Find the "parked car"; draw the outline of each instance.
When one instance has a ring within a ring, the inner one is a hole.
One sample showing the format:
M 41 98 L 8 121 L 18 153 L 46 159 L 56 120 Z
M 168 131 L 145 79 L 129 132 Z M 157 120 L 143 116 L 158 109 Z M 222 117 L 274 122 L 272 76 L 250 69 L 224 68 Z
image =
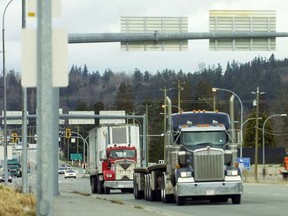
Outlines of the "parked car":
M 64 172 L 64 176 L 65 180 L 67 178 L 76 178 L 76 172 L 74 170 L 70 169 L 68 170 L 66 170 L 65 174 Z
M 5 172 L 3 172 L 0 176 L 0 182 L 5 182 Z M 7 171 L 8 182 L 12 183 L 12 175 L 8 172 Z

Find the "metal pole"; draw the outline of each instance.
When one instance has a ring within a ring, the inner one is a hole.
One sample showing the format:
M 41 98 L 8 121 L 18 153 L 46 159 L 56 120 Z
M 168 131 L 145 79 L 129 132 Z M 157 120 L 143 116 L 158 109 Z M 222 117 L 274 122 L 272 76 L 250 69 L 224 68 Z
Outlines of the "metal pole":
M 263 163 L 263 174 L 264 178 L 266 174 L 265 159 L 265 127 L 266 123 L 270 118 L 275 117 L 285 117 L 288 115 L 286 114 L 276 114 L 272 115 L 268 117 L 267 118 L 264 122 L 263 124 L 262 133 L 262 147 L 263 147 L 262 151 L 263 157 L 262 155 Z
M 146 127 L 146 135 L 145 135 L 147 147 L 146 145 L 146 157 L 145 157 L 148 165 L 149 162 L 149 146 L 150 140 L 148 134 L 149 136 L 148 125 L 148 120 L 149 122 L 148 118 L 149 114 L 148 116 L 148 108 L 152 107 L 152 105 L 148 106 L 149 105 L 145 104 L 146 105 L 141 107 L 145 107 L 146 125 L 145 123 Z M 144 125 L 143 126 L 144 128 Z M 144 137 L 144 134 L 143 135 Z
M 207 32 L 198 32 L 176 33 L 168 33 L 153 32 L 149 33 L 88 33 L 68 34 L 68 44 L 77 43 L 91 43 L 114 42 L 124 42 L 151 41 L 156 42 L 182 40 L 188 40 L 211 39 L 233 39 L 242 38 L 240 39 L 247 38 L 263 38 L 284 37 L 288 37 L 288 32 L 228 32 L 221 33 L 213 32 L 215 33 Z
M 242 127 L 241 127 L 243 124 L 243 104 L 240 98 L 236 93 L 232 91 L 227 89 L 217 88 L 212 88 L 212 91 L 215 92 L 218 90 L 220 90 L 232 93 L 235 97 L 236 96 L 240 103 L 240 144 L 241 148 L 240 149 L 242 150 L 243 138 L 243 134 Z M 240 153 L 240 157 L 242 157 L 242 152 L 241 150 Z
M 143 138 L 142 136 L 143 144 L 143 153 L 145 153 L 147 152 L 147 148 L 146 137 L 146 116 L 144 113 L 143 118 L 143 129 L 142 127 L 143 133 Z M 145 155 L 146 154 L 143 154 L 144 159 L 142 163 L 144 165 L 142 166 L 147 166 L 147 161 Z
M 166 108 L 167 104 L 166 102 L 167 92 L 166 87 L 165 85 L 164 94 L 164 135 L 166 132 L 166 123 L 167 125 L 166 121 L 167 115 Z M 163 145 L 163 154 L 164 158 L 163 156 L 164 161 L 166 161 L 166 147 L 164 143 Z
M 2 22 L 2 48 L 3 56 L 2 54 L 3 60 L 3 78 L 4 96 L 4 106 L 3 110 L 4 118 L 4 164 L 5 176 L 5 180 L 4 184 L 7 185 L 8 183 L 8 176 L 7 169 L 8 171 L 7 158 L 8 157 L 7 150 L 7 84 L 6 77 L 5 58 L 5 18 L 5 14 L 8 7 L 13 0 L 10 0 L 6 6 L 3 13 Z
M 255 135 L 255 159 L 254 174 L 254 178 L 257 183 L 258 181 L 258 137 L 259 137 L 258 133 L 259 117 L 259 87 L 257 87 L 256 96 L 256 118 Z
M 86 164 L 86 149 L 85 145 L 87 145 L 87 158 L 89 156 L 88 151 L 89 151 L 88 146 L 87 138 L 88 140 L 89 136 L 89 134 L 84 140 L 83 147 L 84 145 L 83 156 L 83 167 L 85 171 L 86 174 L 86 167 L 87 169 Z
M 53 125 L 54 121 L 51 115 L 54 111 L 52 80 L 52 33 L 51 0 L 46 1 L 38 0 L 37 4 L 37 79 L 37 151 L 37 202 L 36 207 L 37 215 L 53 215 L 53 199 L 54 187 L 53 182 L 54 177 L 57 173 L 53 172 L 53 166 L 51 166 L 51 160 L 56 159 L 53 155 L 53 144 L 55 140 L 54 136 Z
M 253 120 L 257 118 L 249 118 L 245 120 L 241 126 L 241 131 L 243 131 L 243 128 L 246 123 L 250 120 Z M 242 158 L 242 153 L 243 149 L 242 151 L 243 146 L 241 144 L 240 153 L 240 158 Z M 257 119 L 259 119 L 259 120 L 263 118 L 261 117 Z
M 58 175 L 56 175 L 58 169 L 59 163 L 59 88 L 53 88 L 53 99 L 54 97 L 53 104 L 53 110 L 54 108 L 53 117 L 53 133 L 52 135 L 53 139 L 52 152 L 53 150 L 52 159 L 53 173 L 54 173 L 53 177 L 54 183 L 53 181 L 54 189 L 54 196 L 60 195 L 59 194 L 59 186 Z
M 75 134 L 79 137 L 76 138 L 80 137 L 83 141 L 83 162 L 84 164 L 86 159 L 85 156 L 85 144 L 86 144 L 88 148 L 88 144 L 87 139 L 89 138 L 89 134 L 84 140 L 84 137 L 78 132 L 72 131 L 71 134 Z
M 28 193 L 28 184 L 27 165 L 27 157 L 28 153 L 27 144 L 27 88 L 23 87 L 22 90 L 22 95 L 23 99 L 22 106 L 22 192 L 24 193 Z M 22 0 L 22 29 L 26 28 L 26 0 Z

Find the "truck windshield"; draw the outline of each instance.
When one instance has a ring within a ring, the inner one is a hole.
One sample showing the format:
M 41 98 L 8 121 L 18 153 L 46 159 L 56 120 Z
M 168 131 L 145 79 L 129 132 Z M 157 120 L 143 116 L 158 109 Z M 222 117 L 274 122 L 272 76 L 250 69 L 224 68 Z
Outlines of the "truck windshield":
M 119 149 L 115 150 L 111 150 L 110 153 L 110 158 L 135 158 L 136 152 L 135 150 L 122 149 Z
M 186 146 L 190 146 L 211 145 L 223 145 L 227 143 L 227 137 L 225 132 L 223 131 L 199 131 L 195 132 L 182 132 L 181 137 L 182 144 Z

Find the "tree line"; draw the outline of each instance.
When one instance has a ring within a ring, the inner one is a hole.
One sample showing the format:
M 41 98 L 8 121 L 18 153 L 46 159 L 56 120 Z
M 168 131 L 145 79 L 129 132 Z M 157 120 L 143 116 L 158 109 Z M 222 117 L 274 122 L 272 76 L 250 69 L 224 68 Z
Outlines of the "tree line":
M 155 135 L 163 133 L 163 113 L 164 93 L 171 98 L 173 105 L 178 106 L 178 97 L 180 93 L 180 107 L 185 111 L 197 109 L 206 110 L 216 109 L 225 112 L 229 112 L 229 101 L 231 94 L 220 90 L 213 94 L 212 88 L 216 87 L 230 90 L 236 93 L 242 101 L 244 113 L 244 120 L 255 116 L 255 108 L 252 103 L 257 97 L 250 92 L 255 92 L 257 87 L 266 94 L 261 94 L 259 102 L 259 117 L 263 117 L 259 122 L 259 144 L 262 139 L 261 131 L 264 122 L 271 114 L 288 113 L 287 87 L 288 77 L 288 59 L 277 60 L 273 53 L 269 59 L 257 57 L 246 63 L 240 63 L 236 61 L 228 62 L 225 69 L 219 64 L 215 66 L 200 66 L 197 71 L 188 71 L 165 69 L 161 71 L 141 71 L 135 67 L 134 72 L 114 72 L 111 68 L 101 72 L 88 69 L 87 65 L 81 66 L 73 65 L 69 72 L 69 85 L 65 88 L 60 88 L 60 99 L 59 104 L 65 114 L 72 110 L 83 111 L 93 109 L 97 115 L 100 110 L 123 110 L 127 113 L 141 115 L 148 112 L 148 133 Z M 287 126 L 288 120 L 284 118 L 272 118 L 265 127 L 265 140 L 266 146 L 275 147 L 287 147 Z M 21 75 L 11 69 L 7 74 L 7 110 L 18 111 L 22 110 L 22 98 Z M 163 153 L 163 137 L 150 137 L 150 158 L 156 161 Z M 244 146 L 251 147 L 255 146 L 255 121 L 250 121 L 245 125 L 244 136 Z M 28 101 L 27 108 L 30 114 L 36 113 L 36 88 L 27 88 L 27 95 Z M 239 102 L 235 97 L 235 120 L 240 122 L 240 107 Z M 3 107 L 3 75 L 0 79 L 0 106 Z M 80 127 L 80 132 L 87 133 L 94 125 Z M 177 112 L 177 108 L 173 108 L 173 112 Z M 235 127 L 240 128 L 239 123 Z

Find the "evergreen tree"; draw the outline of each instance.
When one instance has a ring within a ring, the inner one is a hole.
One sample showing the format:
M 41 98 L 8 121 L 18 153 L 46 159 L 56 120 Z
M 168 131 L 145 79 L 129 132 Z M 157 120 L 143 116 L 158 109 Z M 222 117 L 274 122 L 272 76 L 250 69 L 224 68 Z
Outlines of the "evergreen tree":
M 116 96 L 116 101 L 115 105 L 118 110 L 124 110 L 127 112 L 133 112 L 134 108 L 134 101 L 131 85 L 126 83 L 127 82 L 122 82 L 119 87 L 119 91 L 117 97 Z
M 243 138 L 244 136 L 243 142 L 243 146 L 246 147 L 255 147 L 256 138 L 255 134 L 256 122 L 256 111 L 252 112 L 248 118 L 249 119 L 245 125 L 243 127 Z M 266 122 L 264 130 L 265 142 L 265 147 L 275 147 L 275 139 L 274 137 L 270 119 Z M 267 118 L 267 114 L 265 113 L 259 113 L 258 117 L 263 119 L 258 119 L 258 147 L 262 146 L 263 140 L 263 125 L 265 121 Z

